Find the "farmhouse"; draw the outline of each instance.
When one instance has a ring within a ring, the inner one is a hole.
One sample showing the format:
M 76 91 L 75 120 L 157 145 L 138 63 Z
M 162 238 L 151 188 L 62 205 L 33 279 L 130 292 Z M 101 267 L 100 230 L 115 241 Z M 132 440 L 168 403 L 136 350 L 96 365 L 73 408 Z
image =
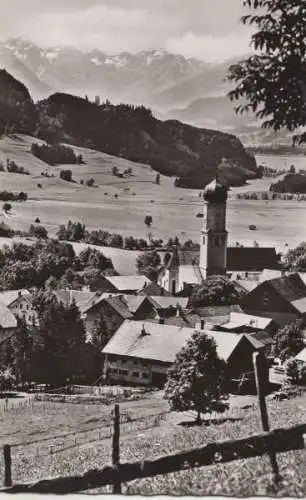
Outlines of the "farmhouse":
M 273 336 L 279 328 L 279 326 L 272 318 L 257 316 L 242 313 L 232 312 L 231 311 L 228 321 L 217 326 L 219 331 L 226 331 L 234 333 L 251 333 L 263 331 L 269 333 Z
M 178 352 L 191 337 L 195 329 L 191 328 L 147 322 L 126 320 L 120 327 L 102 351 L 104 358 L 104 375 L 107 379 L 118 382 L 151 385 L 161 387 L 165 384 L 168 368 L 172 365 Z M 227 362 L 228 375 L 235 378 L 243 373 L 252 371 L 252 353 L 265 346 L 260 342 L 254 342 L 244 335 L 210 331 L 204 331 L 216 341 L 218 355 Z
M 30 292 L 25 289 L 20 290 L 12 290 L 4 291 L 0 293 L 0 300 L 11 312 L 15 317 L 23 318 L 28 324 L 32 324 L 37 322 L 37 313 L 33 307 L 32 300 L 32 296 Z
M 103 277 L 95 287 L 94 291 L 98 291 L 101 293 L 111 293 L 132 294 L 136 294 L 152 283 L 146 276 L 140 275 L 121 275 L 119 276 L 107 276 Z
M 0 304 L 0 364 L 7 362 L 3 357 L 6 353 L 6 348 L 7 344 L 14 335 L 16 331 L 17 325 L 17 319 L 9 309 L 9 308 L 5 306 L 1 301 Z
M 193 251 L 175 250 L 168 262 L 162 269 L 158 278 L 158 284 L 174 295 L 192 284 L 200 284 L 210 275 L 226 275 L 232 279 L 257 279 L 265 268 L 276 270 L 280 267 L 275 248 L 239 247 L 227 247 L 228 233 L 226 227 L 226 215 L 227 189 L 217 178 L 205 187 L 203 195 L 204 201 L 202 224 L 202 228 L 200 232 L 200 251 Z
M 240 305 L 244 312 L 252 315 L 272 318 L 275 322 L 281 326 L 293 322 L 298 319 L 306 318 L 306 286 L 297 273 L 259 283 L 257 287 L 244 296 L 241 300 Z

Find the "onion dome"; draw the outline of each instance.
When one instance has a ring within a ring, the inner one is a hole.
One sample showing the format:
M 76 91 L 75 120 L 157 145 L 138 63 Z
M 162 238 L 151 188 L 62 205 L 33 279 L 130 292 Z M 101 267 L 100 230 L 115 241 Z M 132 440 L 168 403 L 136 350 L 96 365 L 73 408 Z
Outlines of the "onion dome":
M 227 189 L 219 180 L 217 176 L 216 178 L 205 187 L 203 195 L 204 200 L 211 203 L 222 203 L 226 202 L 227 198 Z

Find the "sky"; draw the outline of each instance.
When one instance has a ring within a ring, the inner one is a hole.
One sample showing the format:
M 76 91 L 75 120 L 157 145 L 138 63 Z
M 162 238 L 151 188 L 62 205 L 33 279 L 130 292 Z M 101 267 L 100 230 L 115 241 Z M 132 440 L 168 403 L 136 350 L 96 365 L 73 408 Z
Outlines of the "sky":
M 240 16 L 248 12 L 242 5 L 242 0 L 0 0 L 0 37 L 4 39 L 12 37 L 20 37 L 31 41 L 42 47 L 65 45 L 73 46 L 83 49 L 97 48 L 107 53 L 115 53 L 125 51 L 134 53 L 144 50 L 163 49 L 189 57 L 194 57 L 210 62 L 220 62 L 236 56 L 244 55 L 249 52 L 250 29 L 239 24 Z

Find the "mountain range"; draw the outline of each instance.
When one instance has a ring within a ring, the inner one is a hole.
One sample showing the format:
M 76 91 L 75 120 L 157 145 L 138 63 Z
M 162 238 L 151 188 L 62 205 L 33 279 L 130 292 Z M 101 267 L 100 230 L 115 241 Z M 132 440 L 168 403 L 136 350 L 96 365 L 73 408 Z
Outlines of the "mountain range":
M 124 103 L 149 106 L 156 117 L 163 120 L 178 119 L 195 126 L 212 128 L 232 133 L 238 136 L 246 146 L 277 143 L 289 144 L 291 140 L 290 135 L 264 131 L 260 128 L 260 123 L 253 115 L 237 116 L 234 111 L 234 104 L 228 99 L 227 94 L 231 87 L 226 78 L 228 68 L 235 60 L 212 64 L 192 58 L 188 58 L 162 50 L 143 51 L 136 54 L 125 52 L 109 55 L 97 49 L 85 52 L 73 47 L 61 47 L 41 48 L 33 43 L 19 38 L 15 38 L 0 42 L 0 66 L 27 86 L 35 100 L 42 99 L 55 92 L 63 92 L 92 99 L 98 96 L 101 102 L 108 100 L 115 104 Z
M 27 87 L 5 70 L 0 70 L 0 134 L 24 133 L 45 140 L 50 144 L 59 143 L 67 143 L 78 146 L 87 147 L 136 162 L 150 165 L 152 169 L 165 175 L 176 177 L 175 185 L 200 189 L 214 176 L 218 167 L 220 176 L 230 185 L 238 185 L 259 175 L 254 157 L 247 152 L 238 138 L 233 135 L 210 129 L 199 128 L 174 120 L 160 120 L 155 117 L 150 109 L 143 106 L 122 104 L 116 105 L 106 102 L 102 103 L 88 98 L 61 92 L 52 93 L 48 98 L 34 102 Z

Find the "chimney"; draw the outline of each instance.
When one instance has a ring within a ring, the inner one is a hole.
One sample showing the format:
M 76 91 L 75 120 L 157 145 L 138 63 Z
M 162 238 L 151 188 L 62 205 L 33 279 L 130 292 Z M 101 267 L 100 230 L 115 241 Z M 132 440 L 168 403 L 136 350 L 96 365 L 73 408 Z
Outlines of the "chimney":
M 141 332 L 141 336 L 145 336 L 150 334 L 145 330 L 144 323 L 142 326 Z
M 18 292 L 18 297 L 21 297 L 22 293 L 20 289 Z
M 161 288 L 161 296 L 164 296 L 164 288 Z
M 201 318 L 200 325 L 200 329 L 203 330 L 204 330 L 205 322 L 204 318 Z

